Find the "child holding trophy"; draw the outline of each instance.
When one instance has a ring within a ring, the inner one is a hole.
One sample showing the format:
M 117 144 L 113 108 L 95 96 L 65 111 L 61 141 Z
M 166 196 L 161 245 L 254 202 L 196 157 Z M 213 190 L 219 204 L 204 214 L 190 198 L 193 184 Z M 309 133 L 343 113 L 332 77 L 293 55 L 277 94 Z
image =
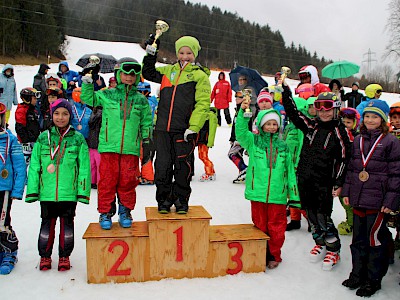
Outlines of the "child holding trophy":
M 210 109 L 210 101 L 211 87 L 209 79 L 209 70 L 194 62 L 201 48 L 198 40 L 191 36 L 183 36 L 176 41 L 175 46 L 178 62 L 173 65 L 169 65 L 156 68 L 157 50 L 153 53 L 149 52 L 143 59 L 143 75 L 146 80 L 161 83 L 160 92 L 160 97 L 154 136 L 155 145 L 157 154 L 155 164 L 156 199 L 158 203 L 158 212 L 163 213 L 168 213 L 174 204 L 177 213 L 186 214 L 189 208 L 188 204 L 191 192 L 190 183 L 193 165 L 193 154 L 197 141 L 197 135 L 207 119 Z M 146 45 L 159 45 L 159 41 L 152 34 Z

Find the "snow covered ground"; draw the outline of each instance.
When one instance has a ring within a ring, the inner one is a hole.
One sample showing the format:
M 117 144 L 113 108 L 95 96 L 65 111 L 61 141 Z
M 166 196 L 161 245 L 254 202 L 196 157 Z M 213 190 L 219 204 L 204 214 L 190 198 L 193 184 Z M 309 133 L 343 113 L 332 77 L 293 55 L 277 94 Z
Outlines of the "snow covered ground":
M 282 255 L 283 261 L 277 269 L 255 274 L 240 274 L 210 279 L 203 278 L 174 280 L 168 279 L 153 282 L 116 284 L 88 284 L 86 278 L 86 253 L 85 242 L 82 237 L 89 223 L 98 221 L 97 204 L 97 190 L 92 190 L 90 205 L 78 204 L 75 222 L 75 248 L 71 257 L 72 270 L 65 272 L 58 272 L 56 266 L 58 259 L 56 241 L 53 253 L 53 269 L 42 273 L 38 269 L 39 258 L 37 248 L 37 241 L 40 224 L 40 214 L 39 203 L 28 204 L 22 201 L 14 201 L 12 213 L 12 223 L 20 242 L 19 261 L 11 275 L 0 277 L 0 299 L 99 299 L 223 299 L 310 299 L 314 298 L 333 299 L 356 299 L 355 293 L 341 286 L 341 282 L 348 277 L 351 267 L 351 258 L 349 247 L 351 236 L 342 237 L 341 261 L 332 272 L 322 271 L 320 262 L 315 264 L 308 261 L 308 253 L 314 244 L 311 236 L 307 231 L 307 223 L 303 220 L 301 229 L 287 233 Z M 218 128 L 215 146 L 210 150 L 209 155 L 215 166 L 217 177 L 216 182 L 202 183 L 196 179 L 204 172 L 201 160 L 196 159 L 195 166 L 196 175 L 192 183 L 191 205 L 202 205 L 212 216 L 211 225 L 251 223 L 249 202 L 244 199 L 244 185 L 235 185 L 231 182 L 237 175 L 237 169 L 228 159 L 230 129 L 223 119 L 222 127 Z M 118 58 L 129 56 L 141 61 L 145 52 L 136 44 L 101 42 L 69 37 L 68 55 L 67 59 L 71 69 L 81 70 L 74 64 L 82 54 L 95 52 L 111 54 Z M 382 283 L 382 288 L 373 299 L 399 299 L 400 261 L 397 252 L 395 264 L 390 266 L 388 273 Z M 145 221 L 145 206 L 155 206 L 155 186 L 138 186 L 137 206 L 133 212 L 134 221 Z M 15 66 L 15 74 L 18 90 L 31 85 L 39 66 Z M 336 198 L 333 213 L 333 219 L 336 225 L 344 219 L 344 211 Z M 387 100 L 389 104 L 400 101 L 399 95 L 383 93 L 382 99 Z M 210 79 L 213 86 L 217 79 L 218 72 L 212 72 Z M 56 73 L 58 65 L 52 63 L 50 72 Z M 9 128 L 14 129 L 15 122 L 12 116 Z M 298 82 L 290 79 L 290 84 L 293 89 Z M 152 83 L 153 93 L 156 92 L 157 85 Z M 269 83 L 273 84 L 273 78 L 265 78 Z M 108 80 L 111 74 L 103 76 Z M 231 109 L 233 115 L 233 103 Z

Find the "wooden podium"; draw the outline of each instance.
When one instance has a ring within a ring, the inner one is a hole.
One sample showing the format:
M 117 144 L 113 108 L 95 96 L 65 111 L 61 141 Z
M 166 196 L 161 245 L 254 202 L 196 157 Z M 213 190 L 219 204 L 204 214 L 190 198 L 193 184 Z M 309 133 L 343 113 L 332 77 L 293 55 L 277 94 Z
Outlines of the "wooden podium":
M 118 223 L 114 223 L 111 230 L 101 230 L 99 223 L 90 223 L 83 237 L 86 241 L 87 273 L 88 283 L 127 282 L 138 282 L 168 278 L 176 278 L 213 277 L 236 274 L 240 272 L 264 272 L 266 267 L 266 251 L 268 236 L 251 224 L 218 225 L 210 226 L 211 215 L 201 206 L 190 206 L 189 212 L 185 215 L 177 214 L 173 212 L 166 214 L 159 214 L 156 207 L 145 207 L 147 221 L 133 222 L 132 228 L 121 228 Z

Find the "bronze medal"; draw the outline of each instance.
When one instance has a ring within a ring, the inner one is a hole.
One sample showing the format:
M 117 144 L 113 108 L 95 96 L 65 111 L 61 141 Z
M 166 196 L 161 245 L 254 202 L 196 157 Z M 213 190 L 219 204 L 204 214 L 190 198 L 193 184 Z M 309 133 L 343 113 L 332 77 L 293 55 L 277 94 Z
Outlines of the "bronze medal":
M 50 173 L 54 173 L 55 171 L 55 165 L 53 164 L 49 164 L 47 168 L 47 172 Z
M 363 182 L 364 182 L 368 181 L 369 177 L 369 173 L 364 170 L 360 172 L 359 175 L 359 180 Z
M 82 130 L 82 125 L 80 123 L 77 127 L 77 130 Z
M 1 171 L 1 176 L 4 180 L 5 179 L 7 178 L 9 174 L 8 170 L 4 169 Z

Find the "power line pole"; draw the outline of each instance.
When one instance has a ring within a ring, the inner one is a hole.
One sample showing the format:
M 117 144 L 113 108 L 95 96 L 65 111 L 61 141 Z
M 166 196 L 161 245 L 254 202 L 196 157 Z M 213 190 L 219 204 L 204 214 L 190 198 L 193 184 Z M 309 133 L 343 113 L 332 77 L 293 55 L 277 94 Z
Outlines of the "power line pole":
M 370 74 L 371 70 L 372 61 L 373 62 L 377 62 L 377 60 L 372 58 L 373 54 L 375 57 L 376 53 L 375 52 L 371 52 L 371 49 L 369 48 L 368 52 L 363 54 L 363 56 L 367 55 L 367 59 L 362 61 L 363 63 L 366 62 L 367 62 L 367 74 Z

